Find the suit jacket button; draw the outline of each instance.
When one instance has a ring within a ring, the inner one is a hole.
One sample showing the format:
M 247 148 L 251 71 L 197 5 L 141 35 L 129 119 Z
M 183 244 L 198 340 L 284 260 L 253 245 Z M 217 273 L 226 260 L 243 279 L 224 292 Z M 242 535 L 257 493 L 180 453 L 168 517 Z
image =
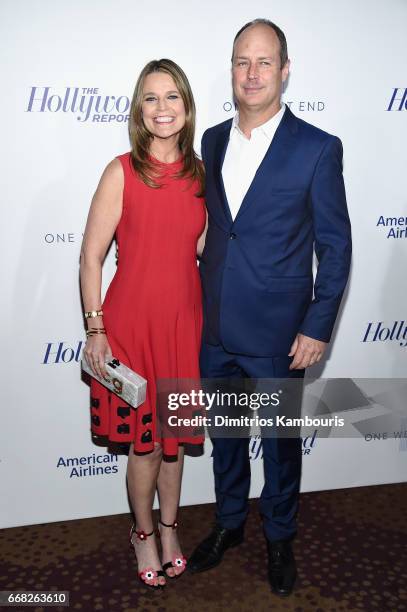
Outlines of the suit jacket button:
M 233 240 L 237 238 L 237 235 L 236 234 L 232 232 L 231 234 L 230 232 L 230 239 Z

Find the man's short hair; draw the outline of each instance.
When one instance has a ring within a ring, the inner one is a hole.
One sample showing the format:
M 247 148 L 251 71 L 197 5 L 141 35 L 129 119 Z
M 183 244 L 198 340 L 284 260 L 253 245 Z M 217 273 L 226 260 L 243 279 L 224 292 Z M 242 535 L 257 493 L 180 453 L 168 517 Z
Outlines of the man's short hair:
M 288 60 L 288 56 L 287 43 L 285 35 L 283 31 L 275 24 L 269 20 L 262 18 L 257 18 L 245 24 L 237 33 L 233 41 L 232 62 L 233 60 L 234 49 L 236 41 L 242 32 L 248 28 L 252 26 L 260 24 L 269 26 L 276 34 L 278 38 L 280 45 L 280 57 L 281 67 L 282 69 Z

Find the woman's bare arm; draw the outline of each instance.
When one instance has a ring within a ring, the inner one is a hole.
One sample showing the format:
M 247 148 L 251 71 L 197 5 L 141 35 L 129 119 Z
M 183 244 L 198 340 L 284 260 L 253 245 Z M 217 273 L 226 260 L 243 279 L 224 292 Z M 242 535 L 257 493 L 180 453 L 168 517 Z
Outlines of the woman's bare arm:
M 102 265 L 109 245 L 113 237 L 122 213 L 122 205 L 124 181 L 123 169 L 119 160 L 115 159 L 107 165 L 104 171 L 92 200 L 82 244 L 80 262 L 80 274 L 82 297 L 85 311 L 99 310 L 101 306 L 101 295 Z M 105 376 L 104 361 L 106 355 L 111 352 L 105 335 L 100 334 L 88 338 L 84 351 L 85 357 L 94 372 L 100 376 Z M 88 327 L 103 327 L 102 317 L 87 319 Z

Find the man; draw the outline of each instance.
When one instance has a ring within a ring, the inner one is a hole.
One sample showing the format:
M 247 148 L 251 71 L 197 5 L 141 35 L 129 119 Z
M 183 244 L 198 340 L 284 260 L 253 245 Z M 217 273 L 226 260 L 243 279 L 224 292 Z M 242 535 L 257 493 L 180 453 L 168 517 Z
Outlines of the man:
M 305 368 L 319 361 L 330 339 L 350 268 L 351 235 L 342 174 L 342 146 L 339 139 L 299 119 L 280 101 L 283 85 L 289 73 L 286 38 L 280 28 L 268 20 L 256 19 L 243 27 L 235 37 L 232 58 L 232 84 L 238 111 L 234 118 L 207 130 L 202 138 L 202 152 L 207 178 L 208 233 L 200 267 L 203 286 L 205 322 L 201 358 L 202 377 L 303 378 Z M 269 557 L 269 579 L 273 592 L 288 596 L 292 591 L 297 574 L 290 542 L 296 531 L 295 519 L 298 503 L 301 465 L 301 443 L 299 439 L 263 438 L 265 483 L 259 500 Z M 225 550 L 241 543 L 248 506 L 250 475 L 247 439 L 225 439 L 213 438 L 213 452 L 217 512 L 215 528 L 194 552 L 188 563 L 191 572 L 204 571 L 220 563 Z M 314 250 L 318 261 L 318 270 L 313 283 L 312 262 Z

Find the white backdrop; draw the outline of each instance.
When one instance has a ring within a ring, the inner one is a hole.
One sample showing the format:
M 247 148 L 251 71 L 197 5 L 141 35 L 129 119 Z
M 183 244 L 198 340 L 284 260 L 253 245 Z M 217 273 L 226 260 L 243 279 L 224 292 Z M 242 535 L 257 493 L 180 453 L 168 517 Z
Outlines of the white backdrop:
M 175 3 L 99 0 L 60 2 L 49 0 L 3 0 L 0 7 L 1 38 L 3 42 L 1 112 L 2 271 L 2 419 L 0 435 L 0 473 L 2 498 L 0 523 L 3 527 L 124 512 L 128 511 L 125 483 L 125 457 L 112 457 L 92 444 L 89 431 L 89 389 L 81 382 L 78 362 L 84 338 L 78 279 L 80 246 L 89 204 L 103 168 L 113 157 L 128 150 L 126 107 L 140 69 L 152 58 L 169 57 L 181 65 L 189 77 L 196 98 L 198 116 L 196 147 L 205 128 L 232 116 L 229 65 L 233 36 L 245 22 L 264 16 L 278 23 L 286 33 L 292 68 L 284 99 L 296 115 L 341 137 L 344 147 L 345 180 L 355 243 L 352 274 L 334 342 L 321 372 L 326 377 L 406 377 L 406 339 L 401 340 L 407 324 L 405 279 L 407 206 L 405 182 L 406 158 L 407 83 L 405 74 L 407 5 L 403 0 L 347 0 L 337 3 L 315 0 L 231 2 L 179 0 Z M 406 480 L 406 453 L 401 441 L 326 440 L 316 438 L 304 460 L 302 491 Z M 209 441 L 203 458 L 186 460 L 181 504 L 214 501 Z M 254 447 L 252 496 L 258 496 L 262 483 L 262 465 Z M 115 270 L 112 254 L 103 269 L 105 288 Z M 403 330 L 398 339 L 385 330 L 396 324 Z

